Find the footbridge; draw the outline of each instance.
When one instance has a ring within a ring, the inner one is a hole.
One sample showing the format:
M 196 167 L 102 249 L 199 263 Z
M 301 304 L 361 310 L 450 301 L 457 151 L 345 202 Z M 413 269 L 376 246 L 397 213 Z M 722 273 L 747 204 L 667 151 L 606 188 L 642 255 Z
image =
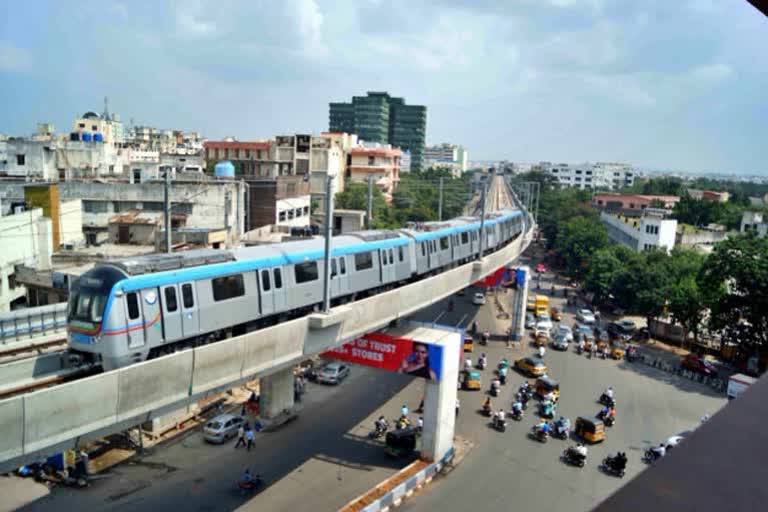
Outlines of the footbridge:
M 328 313 L 317 313 L 212 344 L 180 352 L 134 365 L 0 400 L 0 472 L 8 471 L 39 456 L 78 446 L 88 440 L 119 432 L 190 404 L 213 392 L 220 392 L 255 378 L 261 378 L 262 412 L 268 419 L 293 406 L 293 366 L 311 356 L 401 319 L 452 294 L 516 259 L 529 244 L 534 226 L 533 219 L 526 213 L 523 234 L 514 241 L 483 258 L 411 284 L 331 309 Z M 496 187 L 502 187 L 510 202 L 523 209 L 511 190 L 498 178 Z M 494 196 L 498 202 L 500 192 L 495 192 Z

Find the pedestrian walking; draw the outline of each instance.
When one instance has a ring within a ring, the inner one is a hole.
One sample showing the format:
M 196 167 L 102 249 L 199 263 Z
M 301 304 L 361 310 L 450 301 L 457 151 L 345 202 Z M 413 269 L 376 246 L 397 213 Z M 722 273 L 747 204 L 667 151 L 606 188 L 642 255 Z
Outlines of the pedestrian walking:
M 456 404 L 455 413 L 457 417 L 459 415 L 460 405 L 460 401 L 458 397 L 457 397 L 456 402 Z
M 251 451 L 250 450 L 253 445 L 254 439 L 254 432 L 253 430 L 249 428 L 245 433 L 245 437 L 247 442 L 247 451 Z
M 404 404 L 401 408 L 401 416 L 407 416 L 408 414 L 408 409 L 407 405 Z
M 543 359 L 545 355 L 546 351 L 546 350 L 544 346 L 539 346 L 538 349 L 538 353 L 540 358 Z
M 245 429 L 243 425 L 242 425 L 238 428 L 237 437 L 238 435 L 238 440 L 234 448 L 237 449 L 241 444 L 244 446 L 246 445 L 245 438 Z

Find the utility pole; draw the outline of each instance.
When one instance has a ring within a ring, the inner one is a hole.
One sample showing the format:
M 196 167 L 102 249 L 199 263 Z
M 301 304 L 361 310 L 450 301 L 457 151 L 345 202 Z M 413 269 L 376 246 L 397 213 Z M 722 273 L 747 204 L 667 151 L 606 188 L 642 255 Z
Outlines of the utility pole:
M 478 260 L 482 259 L 483 255 L 484 245 L 484 230 L 486 207 L 486 202 L 487 184 L 483 184 L 481 192 L 481 217 L 479 239 L 479 247 Z
M 229 221 L 231 209 L 231 191 L 227 190 L 225 193 L 225 208 L 224 212 L 225 234 L 225 249 L 230 247 L 229 239 L 230 241 L 230 223 Z
M 324 276 L 323 299 L 323 313 L 328 313 L 330 309 L 330 273 L 331 243 L 332 231 L 331 227 L 333 202 L 332 189 L 333 180 L 334 176 L 326 175 L 325 180 L 325 196 L 326 200 L 325 209 L 324 236 L 325 241 L 324 250 Z
M 439 193 L 438 216 L 438 220 L 442 222 L 443 202 L 443 185 L 444 179 L 442 176 L 439 181 Z
M 366 228 L 370 230 L 372 223 L 372 199 L 373 191 L 372 193 L 373 187 L 373 176 L 369 175 L 368 178 L 368 184 L 367 207 L 367 217 Z
M 171 212 L 170 187 L 171 187 L 171 168 L 166 165 L 165 170 L 164 199 L 165 224 L 166 244 L 166 253 L 172 253 Z

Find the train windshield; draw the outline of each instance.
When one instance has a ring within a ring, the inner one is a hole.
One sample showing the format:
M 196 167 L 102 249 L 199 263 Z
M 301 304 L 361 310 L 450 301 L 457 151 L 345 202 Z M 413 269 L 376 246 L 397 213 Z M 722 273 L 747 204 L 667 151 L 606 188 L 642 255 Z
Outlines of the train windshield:
M 68 318 L 70 322 L 75 321 L 96 324 L 102 321 L 107 300 L 114 285 L 125 276 L 117 269 L 110 267 L 100 267 L 87 272 L 74 282 L 70 291 L 68 311 Z

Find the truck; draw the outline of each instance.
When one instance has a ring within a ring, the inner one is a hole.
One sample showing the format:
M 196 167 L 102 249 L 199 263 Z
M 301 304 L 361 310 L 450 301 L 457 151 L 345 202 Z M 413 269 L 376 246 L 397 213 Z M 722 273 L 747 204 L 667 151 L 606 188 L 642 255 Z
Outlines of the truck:
M 547 296 L 541 295 L 536 295 L 535 299 L 536 301 L 536 305 L 535 312 L 537 316 L 544 314 L 549 314 L 549 300 Z
M 734 374 L 729 379 L 727 389 L 727 396 L 729 400 L 735 398 L 744 391 L 758 379 L 742 374 Z

